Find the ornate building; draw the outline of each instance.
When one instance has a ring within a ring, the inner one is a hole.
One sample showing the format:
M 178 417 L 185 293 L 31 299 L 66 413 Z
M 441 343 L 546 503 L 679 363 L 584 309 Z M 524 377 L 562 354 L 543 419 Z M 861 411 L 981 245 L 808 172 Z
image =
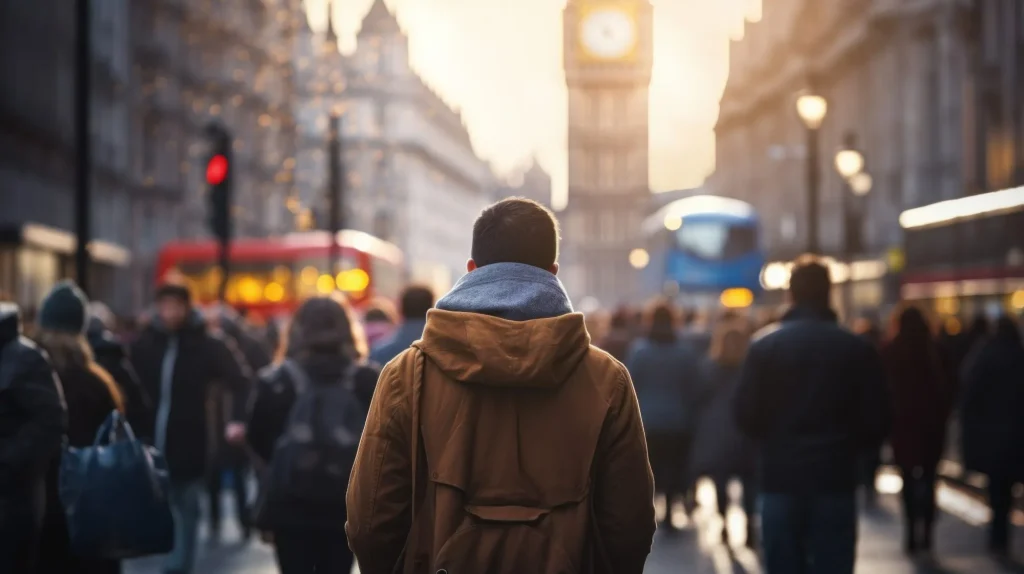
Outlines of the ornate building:
M 304 30 L 296 47 L 300 86 L 315 87 L 316 79 L 305 80 L 304 71 L 318 70 L 316 78 L 334 78 L 330 83 L 305 90 L 296 102 L 302 143 L 299 152 L 299 212 L 306 207 L 316 213 L 326 213 L 327 129 L 331 112 L 342 112 L 342 135 L 343 163 L 347 176 L 342 203 L 347 227 L 371 233 L 398 245 L 405 253 L 409 279 L 429 284 L 441 292 L 464 273 L 470 245 L 472 224 L 481 209 L 490 202 L 496 185 L 489 166 L 476 156 L 461 116 L 430 89 L 409 65 L 408 40 L 395 17 L 382 0 L 375 0 L 362 22 L 354 54 L 340 57 L 330 28 L 320 36 Z M 331 88 L 325 97 L 322 88 Z M 317 53 L 316 46 L 327 47 Z
M 228 0 L 212 3 L 197 0 L 93 1 L 92 142 L 92 256 L 98 267 L 93 273 L 92 295 L 125 312 L 142 307 L 152 286 L 154 258 L 160 246 L 170 239 L 206 235 L 203 169 L 207 157 L 202 130 L 208 121 L 218 120 L 235 133 L 236 234 L 257 235 L 285 228 L 279 208 L 290 191 L 295 143 L 291 105 L 291 64 L 289 40 L 298 10 L 294 0 Z M 74 156 L 74 11 L 58 0 L 33 1 L 1 0 L 0 7 L 5 28 L 2 65 L 0 152 L 0 225 L 5 226 L 0 254 L 0 288 L 27 304 L 34 304 L 57 278 L 71 275 Z
M 717 169 L 707 183 L 715 193 L 747 200 L 756 206 L 764 222 L 764 237 L 771 255 L 785 259 L 802 251 L 807 243 L 805 128 L 795 110 L 797 93 L 809 88 L 827 99 L 828 111 L 819 132 L 820 212 L 820 243 L 825 253 L 842 253 L 846 236 L 844 210 L 850 207 L 850 192 L 833 165 L 834 154 L 850 138 L 864 155 L 874 186 L 856 208 L 863 211 L 862 256 L 878 255 L 902 240 L 897 218 L 904 209 L 964 194 L 966 181 L 963 95 L 969 85 L 969 58 L 965 3 L 957 0 L 820 2 L 813 0 L 764 0 L 762 21 L 747 24 L 743 40 L 731 42 L 729 77 L 722 99 L 716 134 Z
M 552 209 L 552 177 L 537 163 L 536 159 L 532 159 L 529 163 L 513 174 L 504 184 L 499 186 L 495 200 L 499 200 L 508 197 L 522 197 L 536 201 L 549 209 Z
M 563 214 L 565 281 L 574 301 L 593 296 L 601 306 L 610 306 L 635 296 L 640 279 L 628 263 L 628 253 L 638 245 L 640 225 L 650 192 L 648 181 L 648 95 L 653 57 L 652 7 L 648 0 L 569 0 L 564 12 L 564 63 L 569 96 L 568 165 L 569 203 Z

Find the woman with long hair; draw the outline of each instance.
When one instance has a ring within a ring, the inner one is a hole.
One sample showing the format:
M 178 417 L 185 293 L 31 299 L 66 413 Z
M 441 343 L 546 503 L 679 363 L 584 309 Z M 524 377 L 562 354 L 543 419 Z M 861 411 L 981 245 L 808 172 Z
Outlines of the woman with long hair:
M 881 351 L 889 385 L 892 417 L 891 443 L 895 461 L 903 476 L 904 485 L 902 493 L 905 516 L 905 531 L 904 548 L 907 553 L 930 550 L 935 516 L 935 490 L 937 467 L 944 449 L 947 424 L 952 407 L 953 394 L 927 319 L 917 307 L 907 306 L 894 316 L 890 331 L 890 338 Z
M 703 384 L 699 367 L 699 358 L 689 345 L 680 338 L 677 332 L 677 311 L 668 301 L 659 301 L 648 307 L 644 319 L 645 334 L 635 342 L 629 353 L 626 364 L 634 383 L 646 433 L 650 460 L 657 490 L 666 496 L 667 509 L 664 523 L 670 532 L 674 530 L 671 519 L 673 499 L 685 497 L 689 486 L 686 475 L 689 455 Z
M 78 287 L 70 282 L 61 282 L 54 287 L 42 303 L 37 318 L 34 340 L 48 355 L 61 384 L 67 409 L 67 444 L 73 447 L 84 447 L 92 445 L 97 431 L 113 410 L 125 413 L 124 399 L 121 391 L 110 374 L 97 364 L 85 335 L 87 326 L 87 299 Z M 71 550 L 66 520 L 58 489 L 59 460 L 53 460 L 47 481 L 47 509 L 42 538 L 39 566 L 39 572 L 73 572 L 77 574 L 105 574 L 121 572 L 120 561 L 75 556 Z
M 272 538 L 282 574 L 348 574 L 353 564 L 353 555 L 345 543 L 344 520 L 344 488 L 334 489 L 341 494 L 341 505 L 310 502 L 318 493 L 308 493 L 310 497 L 298 501 L 271 491 L 276 487 L 273 474 L 287 462 L 274 457 L 297 432 L 292 411 L 306 398 L 316 399 L 324 395 L 307 393 L 335 392 L 344 389 L 340 396 L 352 399 L 347 405 L 360 409 L 364 418 L 380 371 L 364 363 L 368 353 L 365 336 L 348 303 L 339 293 L 333 296 L 308 299 L 297 310 L 282 341 L 276 362 L 261 373 L 248 423 L 248 440 L 254 452 L 268 468 L 261 485 L 262 490 L 255 520 L 256 527 Z M 343 413 L 323 411 L 336 403 L 327 401 L 311 405 L 321 415 L 312 424 L 338 417 Z M 361 428 L 341 430 L 361 433 Z M 347 480 L 348 474 L 343 472 L 341 482 Z
M 708 384 L 708 398 L 702 409 L 691 462 L 691 477 L 709 476 L 715 482 L 719 511 L 723 521 L 722 540 L 728 544 L 728 532 L 725 519 L 729 504 L 728 485 L 733 478 L 742 482 L 742 506 L 747 518 L 747 547 L 753 547 L 757 540 L 755 527 L 757 494 L 755 477 L 756 465 L 755 444 L 740 431 L 733 415 L 732 399 L 739 380 L 741 368 L 750 344 L 750 329 L 744 322 L 735 320 L 720 323 L 713 332 L 708 360 L 704 364 L 705 379 Z

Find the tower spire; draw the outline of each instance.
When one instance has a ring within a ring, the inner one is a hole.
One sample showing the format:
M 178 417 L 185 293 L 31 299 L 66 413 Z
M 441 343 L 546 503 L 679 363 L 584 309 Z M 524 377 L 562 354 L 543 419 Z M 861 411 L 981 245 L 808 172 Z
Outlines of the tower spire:
M 325 0 L 327 20 L 326 39 L 337 43 L 337 36 L 334 28 L 332 15 L 333 11 L 333 0 Z

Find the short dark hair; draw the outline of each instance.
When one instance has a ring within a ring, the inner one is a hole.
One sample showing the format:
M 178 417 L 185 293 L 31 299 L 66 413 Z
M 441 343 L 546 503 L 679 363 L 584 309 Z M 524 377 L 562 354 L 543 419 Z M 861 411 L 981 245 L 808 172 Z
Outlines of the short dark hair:
M 425 286 L 419 285 L 409 285 L 402 292 L 400 300 L 400 311 L 404 319 L 409 320 L 420 320 L 425 319 L 428 312 L 434 305 L 434 295 L 431 289 Z
M 552 268 L 557 259 L 558 253 L 559 230 L 556 218 L 547 208 L 535 201 L 513 196 L 500 201 L 484 209 L 474 223 L 471 255 L 478 268 L 495 263 L 510 262 L 521 263 L 547 270 Z
M 819 308 L 828 308 L 830 304 L 830 297 L 832 284 L 828 268 L 818 257 L 811 255 L 804 255 L 795 260 L 790 276 L 790 282 L 789 291 L 794 304 L 811 306 Z
M 175 283 L 165 283 L 156 288 L 154 300 L 159 301 L 168 298 L 177 299 L 188 306 L 191 302 L 191 296 L 190 292 L 186 286 Z

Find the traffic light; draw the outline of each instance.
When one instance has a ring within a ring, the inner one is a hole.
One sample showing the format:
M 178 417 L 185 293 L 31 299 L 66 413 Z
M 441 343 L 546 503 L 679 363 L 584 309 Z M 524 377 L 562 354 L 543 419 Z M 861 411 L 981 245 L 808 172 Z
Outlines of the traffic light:
M 225 128 L 215 124 L 207 127 L 206 133 L 210 149 L 210 156 L 207 161 L 205 174 L 208 187 L 209 215 L 210 230 L 223 243 L 229 242 L 231 235 L 232 176 L 232 138 Z

